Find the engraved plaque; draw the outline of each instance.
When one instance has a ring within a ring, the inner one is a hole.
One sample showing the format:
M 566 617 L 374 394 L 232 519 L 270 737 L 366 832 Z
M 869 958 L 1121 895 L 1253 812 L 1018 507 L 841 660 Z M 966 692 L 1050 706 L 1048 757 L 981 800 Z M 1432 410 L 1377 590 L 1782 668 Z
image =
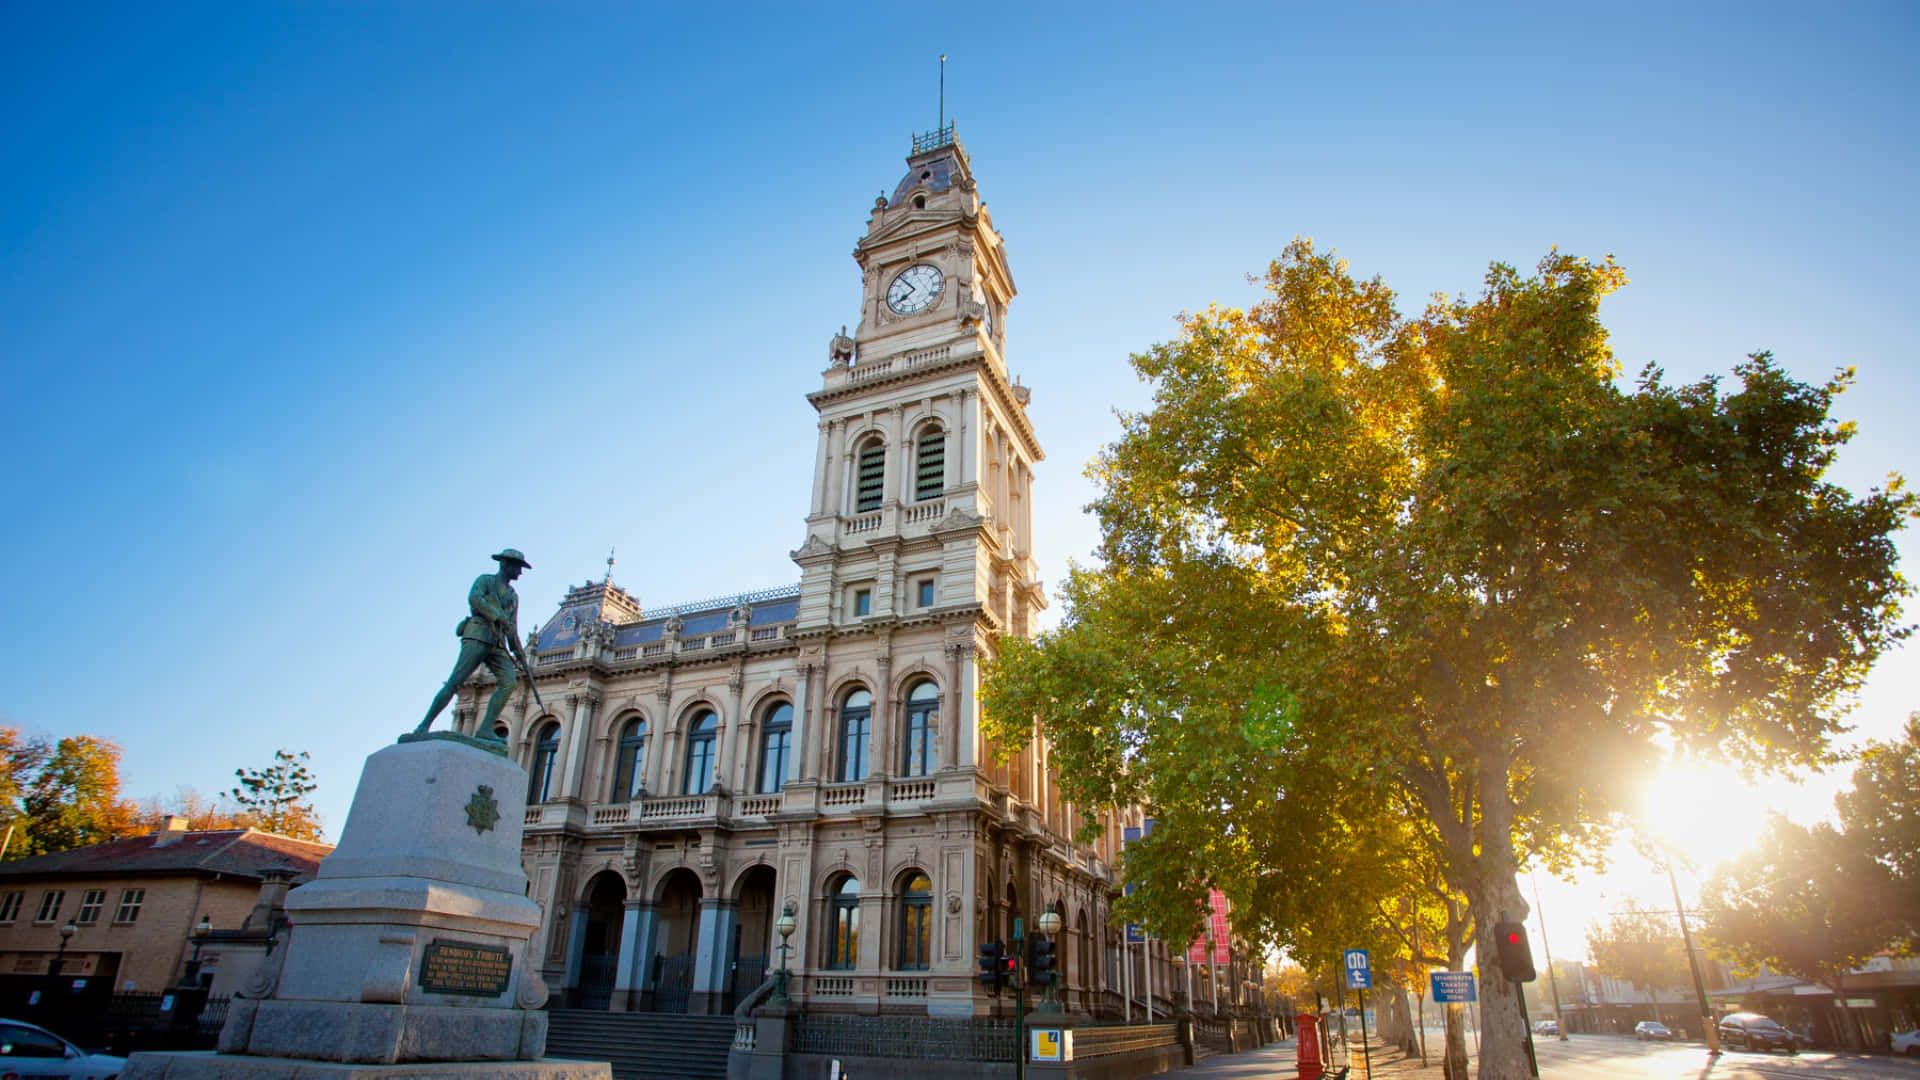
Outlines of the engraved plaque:
M 419 983 L 424 992 L 476 996 L 497 996 L 506 992 L 510 981 L 512 958 L 507 948 L 436 939 L 424 949 Z

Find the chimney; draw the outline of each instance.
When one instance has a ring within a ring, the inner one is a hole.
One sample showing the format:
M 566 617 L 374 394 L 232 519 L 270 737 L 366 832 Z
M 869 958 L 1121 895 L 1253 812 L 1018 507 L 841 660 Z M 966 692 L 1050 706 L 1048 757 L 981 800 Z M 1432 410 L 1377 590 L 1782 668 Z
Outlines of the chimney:
M 158 847 L 174 843 L 183 838 L 188 833 L 188 820 L 184 815 L 168 814 L 163 817 L 160 824 L 153 832 L 153 846 Z
M 243 928 L 252 929 L 271 934 L 278 916 L 284 911 L 284 902 L 296 871 L 283 865 L 271 865 L 260 867 L 261 884 L 255 905 L 243 924 Z

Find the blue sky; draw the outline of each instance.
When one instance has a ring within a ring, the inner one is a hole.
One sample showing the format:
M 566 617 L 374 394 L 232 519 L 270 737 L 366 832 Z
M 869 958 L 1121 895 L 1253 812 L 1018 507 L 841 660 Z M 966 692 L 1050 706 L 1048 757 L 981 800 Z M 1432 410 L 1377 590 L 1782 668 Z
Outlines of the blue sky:
M 1920 408 L 1911 355 L 1920 16 L 1911 5 L 1380 6 L 742 5 L 718 14 L 632 4 L 10 4 L 0 10 L 0 500 L 1 720 L 54 736 L 91 731 L 120 741 L 130 796 L 217 791 L 282 747 L 313 753 L 325 823 L 336 836 L 363 757 L 415 722 L 451 661 L 465 586 L 501 545 L 524 548 L 535 567 L 519 584 L 529 622 L 618 551 L 615 579 L 650 603 L 792 583 L 815 441 L 811 407 L 831 334 L 857 318 L 858 272 L 849 256 L 874 195 L 898 181 L 911 134 L 936 124 L 937 54 L 949 54 L 945 92 L 1022 289 L 1008 316 L 1011 367 L 1035 390 L 1032 414 L 1045 448 L 1036 518 L 1049 585 L 1094 545 L 1082 467 L 1144 396 L 1125 357 L 1173 334 L 1179 311 L 1255 299 L 1248 281 L 1297 234 L 1335 248 L 1417 307 L 1429 293 L 1471 291 L 1492 259 L 1530 267 L 1549 248 L 1620 259 L 1634 283 L 1604 309 L 1622 362 L 1691 380 L 1766 348 L 1804 379 L 1859 368 L 1838 412 L 1861 426 L 1837 473 L 1856 490 L 1915 468 L 1907 427 Z M 1885 661 L 1855 721 L 1884 736 L 1919 702 L 1910 650 Z

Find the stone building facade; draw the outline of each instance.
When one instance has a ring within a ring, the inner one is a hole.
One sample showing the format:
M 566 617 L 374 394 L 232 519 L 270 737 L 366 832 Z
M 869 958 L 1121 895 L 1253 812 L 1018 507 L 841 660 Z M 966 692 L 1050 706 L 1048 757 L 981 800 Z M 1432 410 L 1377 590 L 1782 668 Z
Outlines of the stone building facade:
M 1094 848 L 1069 842 L 1077 811 L 1056 799 L 1041 740 L 998 763 L 978 723 L 978 664 L 1005 635 L 1030 635 L 1045 601 L 1032 552 L 1033 467 L 1043 454 L 1026 409 L 1030 391 L 1007 373 L 1005 313 L 1016 292 L 1003 245 L 977 189 L 968 155 L 948 129 L 917 138 L 905 177 L 875 204 L 854 255 L 864 282 L 857 331 L 833 336 L 821 387 L 808 395 L 820 421 L 796 586 L 649 611 L 608 577 L 573 588 L 530 642 L 534 676 L 546 706 L 504 713 L 511 751 L 531 773 L 523 860 L 543 913 L 544 973 L 562 1001 L 588 1008 L 706 1012 L 727 1009 L 780 963 L 775 920 L 790 905 L 798 922 L 789 944 L 795 997 L 813 1009 L 976 1016 L 996 1007 L 973 979 L 978 943 L 1011 937 L 1013 919 L 1059 910 L 1066 1000 L 1073 1009 L 1119 1011 L 1118 976 L 1119 930 L 1110 924 L 1119 828 Z M 456 704 L 456 721 L 466 731 L 488 689 L 483 673 Z

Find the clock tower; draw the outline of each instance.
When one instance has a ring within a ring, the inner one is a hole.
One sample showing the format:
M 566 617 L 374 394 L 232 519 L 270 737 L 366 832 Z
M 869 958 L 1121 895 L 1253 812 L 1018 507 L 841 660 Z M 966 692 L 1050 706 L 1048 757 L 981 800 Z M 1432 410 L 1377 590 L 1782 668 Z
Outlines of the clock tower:
M 1044 597 L 1031 548 L 1032 465 L 1044 457 L 1025 411 L 1031 392 L 1007 375 L 1005 314 L 1015 292 L 1003 242 L 977 189 L 968 155 L 949 127 L 916 138 L 905 174 L 890 193 L 877 198 L 853 257 L 862 270 L 861 312 L 856 333 L 834 337 L 822 388 L 808 396 L 821 418 L 806 544 L 793 555 L 803 569 L 800 632 L 838 635 L 937 622 L 955 639 L 1031 633 Z

